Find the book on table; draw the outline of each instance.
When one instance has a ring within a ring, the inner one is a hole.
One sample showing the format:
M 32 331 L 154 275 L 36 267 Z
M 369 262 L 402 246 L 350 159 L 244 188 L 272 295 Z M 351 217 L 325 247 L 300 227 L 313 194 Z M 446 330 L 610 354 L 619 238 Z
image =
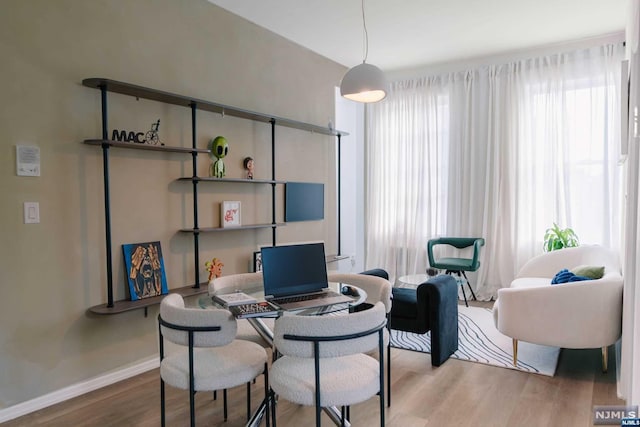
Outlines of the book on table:
M 235 317 L 240 319 L 254 317 L 276 317 L 279 313 L 279 308 L 267 301 L 261 301 L 259 302 L 230 306 L 229 310 Z
M 245 293 L 241 292 L 235 292 L 227 294 L 214 295 L 213 300 L 225 307 L 229 307 L 242 304 L 247 304 L 256 303 L 257 299 Z

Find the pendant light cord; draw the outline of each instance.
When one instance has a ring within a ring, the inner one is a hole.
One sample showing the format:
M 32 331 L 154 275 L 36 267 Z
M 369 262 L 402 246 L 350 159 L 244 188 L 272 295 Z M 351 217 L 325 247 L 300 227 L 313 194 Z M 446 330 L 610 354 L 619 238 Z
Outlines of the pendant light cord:
M 368 56 L 368 34 L 366 24 L 364 6 L 364 0 L 362 0 L 361 4 L 362 16 L 363 23 L 364 37 L 364 48 L 363 46 L 364 54 L 363 63 L 365 63 Z

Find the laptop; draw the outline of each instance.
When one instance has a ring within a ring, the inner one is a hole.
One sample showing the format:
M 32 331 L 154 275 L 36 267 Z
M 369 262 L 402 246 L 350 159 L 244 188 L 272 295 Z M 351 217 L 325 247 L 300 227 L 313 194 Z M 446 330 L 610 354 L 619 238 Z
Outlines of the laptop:
M 313 243 L 311 244 L 303 244 L 267 247 L 261 249 L 265 299 L 285 310 L 294 310 L 326 306 L 353 301 L 349 297 L 333 291 L 328 288 L 324 243 Z

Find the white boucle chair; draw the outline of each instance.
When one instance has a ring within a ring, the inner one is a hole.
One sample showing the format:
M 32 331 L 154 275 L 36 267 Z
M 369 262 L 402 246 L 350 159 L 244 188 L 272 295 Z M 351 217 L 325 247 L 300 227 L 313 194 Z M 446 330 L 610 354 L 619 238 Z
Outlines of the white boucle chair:
M 353 285 L 364 290 L 367 295 L 365 302 L 372 305 L 380 301 L 384 304 L 387 317 L 391 310 L 392 302 L 391 296 L 392 294 L 392 285 L 388 280 L 378 276 L 364 274 L 344 273 L 329 273 L 328 278 L 329 282 L 334 282 Z M 387 327 L 384 338 L 387 349 L 387 406 L 391 405 L 391 367 L 390 348 L 389 331 Z
M 509 287 L 498 290 L 498 297 L 493 308 L 493 314 L 495 325 L 500 332 L 513 339 L 513 363 L 517 364 L 517 344 L 519 340 L 532 343 L 557 347 L 577 349 L 602 348 L 602 370 L 607 371 L 607 347 L 615 342 L 621 337 L 623 282 L 617 254 L 610 250 L 598 245 L 583 245 L 574 248 L 567 248 L 542 254 L 531 259 L 522 268 Z M 562 269 L 571 269 L 584 265 L 604 267 L 604 275 L 601 279 L 551 285 L 552 278 Z
M 170 294 L 162 299 L 158 318 L 160 347 L 161 405 L 161 425 L 165 426 L 165 383 L 177 388 L 189 390 L 191 427 L 195 425 L 195 412 L 194 399 L 196 391 L 209 391 L 224 390 L 224 418 L 227 419 L 226 389 L 247 383 L 247 416 L 250 417 L 250 382 L 261 374 L 265 374 L 265 399 L 269 392 L 267 366 L 267 354 L 264 348 L 256 343 L 235 339 L 237 329 L 235 319 L 229 311 L 220 309 L 212 310 L 185 307 L 183 297 L 178 294 Z M 181 347 L 165 356 L 164 339 Z
M 378 302 L 382 302 L 384 304 L 387 314 L 391 309 L 392 300 L 391 302 L 392 285 L 389 281 L 381 277 L 363 274 L 347 273 L 328 273 L 328 282 L 335 282 L 353 285 L 362 289 L 367 293 L 366 302 L 374 305 Z
M 262 272 L 257 272 L 253 273 L 245 273 L 222 276 L 211 281 L 208 286 L 209 295 L 231 293 L 236 291 L 253 292 L 263 289 L 263 276 Z M 270 347 L 270 343 L 262 337 L 247 319 L 237 319 L 238 330 L 236 338 L 255 342 L 265 347 Z M 265 318 L 259 320 L 265 325 L 268 330 L 273 330 L 273 319 Z
M 313 316 L 285 315 L 275 320 L 274 345 L 282 356 L 273 362 L 270 372 L 270 381 L 272 389 L 282 398 L 294 403 L 316 407 L 316 426 L 320 426 L 321 408 L 335 406 L 343 407 L 362 402 L 378 394 L 380 401 L 380 424 L 384 427 L 384 344 L 383 333 L 386 323 L 386 312 L 383 302 L 378 302 L 371 309 L 349 314 L 334 316 Z M 377 348 L 379 361 L 365 353 Z

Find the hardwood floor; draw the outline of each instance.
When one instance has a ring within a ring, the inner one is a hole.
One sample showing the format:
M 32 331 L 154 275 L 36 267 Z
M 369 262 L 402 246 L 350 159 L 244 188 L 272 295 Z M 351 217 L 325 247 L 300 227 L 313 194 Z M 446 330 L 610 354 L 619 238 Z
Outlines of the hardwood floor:
M 603 374 L 600 368 L 600 350 L 561 350 L 556 376 L 549 377 L 452 359 L 437 368 L 431 367 L 429 355 L 410 351 L 392 349 L 392 406 L 386 410 L 387 426 L 404 427 L 489 426 L 493 427 L 508 426 L 564 426 L 591 426 L 593 405 L 625 405 L 616 397 L 615 358 L 610 348 L 609 373 Z M 50 426 L 160 426 L 159 373 L 157 369 L 138 376 L 2 424 L 3 427 Z M 240 387 L 229 391 L 229 420 L 223 422 L 221 394 L 215 402 L 211 393 L 197 393 L 196 398 L 197 425 L 234 427 L 243 426 L 246 421 L 246 387 Z M 277 419 L 279 427 L 299 427 L 313 424 L 313 408 L 295 405 L 281 399 L 278 404 Z M 185 426 L 189 424 L 188 392 L 167 387 L 167 426 Z M 351 408 L 352 426 L 379 426 L 378 399 L 374 398 Z M 252 387 L 252 407 L 255 408 L 263 396 L 263 384 L 261 376 Z M 323 425 L 332 425 L 327 416 L 323 415 Z

